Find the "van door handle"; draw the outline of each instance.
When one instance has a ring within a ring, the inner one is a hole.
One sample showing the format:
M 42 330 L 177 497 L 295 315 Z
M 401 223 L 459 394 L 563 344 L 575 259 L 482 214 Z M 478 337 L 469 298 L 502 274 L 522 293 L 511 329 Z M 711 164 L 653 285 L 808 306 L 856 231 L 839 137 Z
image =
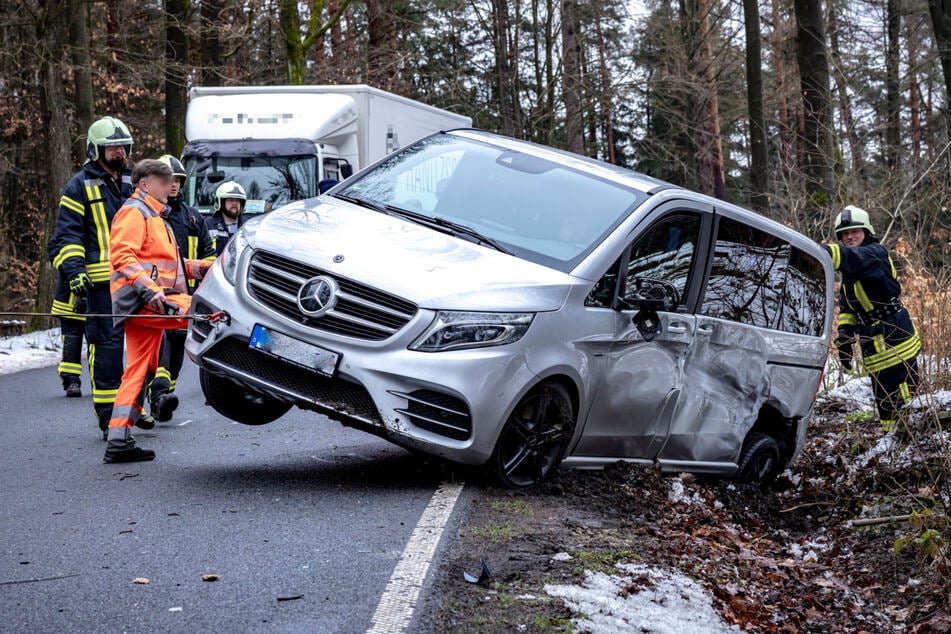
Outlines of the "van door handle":
M 697 334 L 707 336 L 711 335 L 714 331 L 714 327 L 711 325 L 701 325 L 696 330 Z
M 682 322 L 673 322 L 667 326 L 667 332 L 671 334 L 686 334 L 687 330 L 686 324 Z

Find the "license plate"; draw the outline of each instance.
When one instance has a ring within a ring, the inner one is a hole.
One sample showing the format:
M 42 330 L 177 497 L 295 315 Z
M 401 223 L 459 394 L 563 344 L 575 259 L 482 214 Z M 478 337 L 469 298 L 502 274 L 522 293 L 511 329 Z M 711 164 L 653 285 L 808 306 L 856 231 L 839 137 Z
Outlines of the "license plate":
M 256 324 L 253 329 L 249 343 L 249 347 L 275 357 L 286 360 L 329 377 L 334 376 L 340 359 L 340 354 L 320 347 Z

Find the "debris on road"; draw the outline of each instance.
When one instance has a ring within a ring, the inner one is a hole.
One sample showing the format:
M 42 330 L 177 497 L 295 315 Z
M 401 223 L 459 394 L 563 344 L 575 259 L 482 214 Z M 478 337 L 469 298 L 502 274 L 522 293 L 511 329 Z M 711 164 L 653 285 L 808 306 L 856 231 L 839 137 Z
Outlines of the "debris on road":
M 474 584 L 482 584 L 490 578 L 490 572 L 484 559 L 480 559 L 481 567 L 481 571 L 478 577 L 472 575 L 467 572 L 464 572 L 464 579 L 468 582 Z
M 151 582 L 148 578 L 141 577 L 137 577 L 139 578 L 135 578 L 133 582 L 134 584 L 147 585 Z

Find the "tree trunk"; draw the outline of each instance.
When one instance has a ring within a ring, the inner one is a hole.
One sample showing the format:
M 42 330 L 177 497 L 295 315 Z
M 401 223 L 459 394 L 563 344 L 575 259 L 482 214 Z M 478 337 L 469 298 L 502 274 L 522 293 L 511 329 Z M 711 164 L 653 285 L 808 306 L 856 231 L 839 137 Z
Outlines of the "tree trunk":
M 585 152 L 583 132 L 582 85 L 580 74 L 580 44 L 577 36 L 578 12 L 575 0 L 562 0 L 562 10 L 561 21 L 562 31 L 564 100 L 566 116 L 566 146 L 569 151 L 581 154 Z
M 222 61 L 221 45 L 219 35 L 221 16 L 223 9 L 223 0 L 200 0 L 200 43 L 201 85 L 206 86 L 221 86 L 221 74 Z
M 614 143 L 614 134 L 612 118 L 612 92 L 610 86 L 610 78 L 606 58 L 601 16 L 599 11 L 595 21 L 600 70 L 600 85 L 602 114 L 604 118 L 604 132 L 607 161 L 612 164 L 616 164 L 616 157 Z
M 512 83 L 511 54 L 509 48 L 509 38 L 510 24 L 508 0 L 491 0 L 491 21 L 493 48 L 495 59 L 494 83 L 499 115 L 498 128 L 502 134 L 515 135 L 517 127 L 514 107 L 515 91 Z
M 948 103 L 951 99 L 951 0 L 929 0 L 928 4 L 934 31 L 935 40 L 941 61 L 946 91 L 945 110 L 949 111 Z
M 339 20 L 342 14 L 349 5 L 350 0 L 342 0 L 337 12 L 330 16 L 326 22 L 320 23 L 326 0 L 313 0 L 310 4 L 310 13 L 305 32 L 301 33 L 301 25 L 298 2 L 294 0 L 279 0 L 278 8 L 281 28 L 285 45 L 287 78 L 289 85 L 303 85 L 306 80 L 306 68 L 307 56 L 317 39 L 323 36 L 330 27 Z M 377 0 L 367 3 L 368 11 L 371 4 L 377 4 Z
M 900 106 L 901 100 L 899 80 L 900 50 L 899 42 L 901 19 L 899 11 L 899 0 L 887 0 L 886 19 L 886 43 L 885 66 L 886 71 L 885 86 L 886 90 L 885 101 L 886 108 L 885 125 L 885 164 L 890 173 L 898 169 L 900 149 Z
M 118 77 L 118 58 L 120 54 L 120 0 L 106 0 L 106 11 L 107 51 L 108 61 L 106 65 L 107 75 L 113 79 Z M 108 114 L 115 116 L 119 115 L 120 100 L 115 88 L 108 85 L 106 89 Z
M 70 0 L 70 19 L 69 34 L 74 83 L 74 100 L 78 132 L 75 136 L 74 153 L 78 163 L 82 163 L 85 159 L 86 144 L 85 135 L 94 118 L 94 106 L 89 49 L 88 11 L 84 0 Z
M 781 16 L 779 9 L 779 0 L 772 0 L 773 35 L 772 39 L 774 71 L 775 75 L 778 115 L 779 120 L 780 154 L 781 165 L 787 170 L 792 167 L 791 162 L 791 131 L 789 117 L 789 108 L 786 93 L 786 82 L 785 55 L 783 51 Z
M 391 0 L 366 0 L 368 30 L 367 51 L 367 77 L 370 84 L 380 88 L 386 89 L 393 85 L 396 75 L 396 61 L 390 58 L 389 45 L 390 33 L 393 29 L 393 20 Z
M 40 95 L 40 106 L 45 135 L 45 148 L 44 164 L 49 167 L 45 179 L 49 186 L 41 188 L 45 199 L 41 201 L 41 208 L 46 210 L 43 229 L 43 246 L 52 233 L 61 189 L 70 177 L 70 143 L 65 92 L 62 80 L 63 70 L 62 64 L 66 57 L 67 9 L 69 5 L 51 0 L 43 0 L 36 15 L 35 30 L 37 38 L 37 53 L 40 63 L 41 86 Z M 36 312 L 48 312 L 51 305 L 55 281 L 55 271 L 45 256 L 40 263 L 37 280 Z M 35 317 L 28 326 L 31 330 L 42 326 L 47 320 Z
M 761 41 L 759 22 L 759 9 L 757 0 L 743 0 L 746 41 L 746 62 L 747 92 L 750 134 L 750 163 L 751 205 L 756 209 L 763 211 L 767 210 L 769 201 L 768 190 L 768 155 L 766 139 L 766 130 L 762 86 Z
M 166 0 L 166 59 L 165 94 L 165 130 L 166 152 L 177 157 L 181 156 L 184 145 L 184 126 L 186 110 L 186 80 L 185 75 L 188 58 L 188 44 L 185 28 L 187 18 L 188 0 Z
M 825 30 L 820 0 L 794 0 L 797 23 L 797 52 L 803 107 L 803 125 L 801 135 L 803 153 L 802 157 L 807 193 L 813 205 L 825 206 L 831 203 L 834 190 L 834 183 L 829 86 L 829 69 L 826 48 Z
M 835 201 L 846 204 L 855 199 L 860 199 L 864 198 L 867 180 L 864 151 L 864 146 L 858 135 L 852 111 L 847 79 L 842 72 L 843 67 L 840 54 L 838 21 L 834 3 L 829 8 L 829 32 L 830 58 L 832 62 L 832 68 L 836 69 L 834 74 L 845 137 L 848 141 L 851 160 L 851 171 L 848 188 L 844 184 L 838 184 L 838 190 Z
M 720 132 L 718 92 L 712 50 L 712 36 L 709 17 L 709 0 L 689 0 L 681 5 L 687 33 L 695 40 L 688 43 L 694 58 L 692 73 L 700 88 L 699 95 L 702 100 L 703 108 L 696 111 L 697 148 L 698 160 L 697 169 L 698 185 L 701 192 L 722 199 L 726 197 L 721 136 Z

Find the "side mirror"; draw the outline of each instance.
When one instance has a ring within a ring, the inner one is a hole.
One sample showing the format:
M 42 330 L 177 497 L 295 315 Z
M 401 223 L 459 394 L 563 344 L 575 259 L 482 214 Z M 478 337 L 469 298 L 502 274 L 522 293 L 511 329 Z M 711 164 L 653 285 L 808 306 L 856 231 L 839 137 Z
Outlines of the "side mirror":
M 617 298 L 615 310 L 638 310 L 651 312 L 664 311 L 673 311 L 680 303 L 679 293 L 673 285 L 665 281 L 651 278 L 637 278 L 634 283 L 634 293 L 622 298 Z
M 348 178 L 353 175 L 353 168 L 351 164 L 347 163 L 340 163 L 339 168 L 340 174 L 343 180 L 344 179 Z

